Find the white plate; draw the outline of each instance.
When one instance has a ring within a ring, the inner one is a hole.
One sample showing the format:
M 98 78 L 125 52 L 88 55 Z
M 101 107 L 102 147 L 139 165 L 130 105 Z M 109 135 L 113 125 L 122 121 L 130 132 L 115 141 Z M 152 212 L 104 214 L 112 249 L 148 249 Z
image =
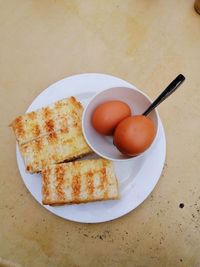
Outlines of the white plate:
M 166 141 L 163 127 L 160 119 L 159 118 L 158 133 L 158 137 L 156 141 L 149 151 L 144 156 L 139 158 L 137 161 L 119 162 L 115 162 L 115 168 L 119 183 L 120 192 L 121 196 L 120 200 L 106 201 L 75 205 L 68 205 L 52 207 L 47 205 L 47 206 L 42 205 L 41 185 L 41 174 L 29 174 L 25 172 L 25 168 L 23 160 L 19 151 L 18 146 L 16 151 L 17 161 L 20 173 L 25 184 L 29 191 L 38 202 L 51 212 L 63 218 L 74 221 L 85 223 L 94 223 L 103 222 L 115 219 L 126 214 L 131 211 L 143 202 L 153 190 L 158 181 L 163 168 L 166 152 Z M 88 74 L 82 74 L 69 77 L 55 83 L 42 92 L 32 103 L 28 108 L 27 112 L 40 108 L 63 98 L 74 95 L 84 106 L 94 94 L 102 90 L 112 87 L 118 87 L 122 86 L 134 88 L 134 86 L 123 80 L 113 76 L 102 74 L 90 73 Z

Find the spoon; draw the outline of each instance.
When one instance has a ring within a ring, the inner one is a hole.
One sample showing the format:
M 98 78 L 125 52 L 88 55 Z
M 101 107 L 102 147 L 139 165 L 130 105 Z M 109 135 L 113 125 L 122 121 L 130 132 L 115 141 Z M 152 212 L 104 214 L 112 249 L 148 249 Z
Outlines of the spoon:
M 179 74 L 167 87 L 153 102 L 142 115 L 145 116 L 146 116 L 161 103 L 168 97 L 184 82 L 185 78 L 182 74 Z
M 144 152 L 148 148 L 149 148 L 153 141 L 155 137 L 155 127 L 153 122 L 146 116 L 177 89 L 181 85 L 185 78 L 182 74 L 179 74 L 167 87 L 154 101 L 147 109 L 142 115 L 134 115 L 126 118 L 119 123 L 115 129 L 113 143 L 118 149 L 121 153 L 130 156 L 136 156 Z

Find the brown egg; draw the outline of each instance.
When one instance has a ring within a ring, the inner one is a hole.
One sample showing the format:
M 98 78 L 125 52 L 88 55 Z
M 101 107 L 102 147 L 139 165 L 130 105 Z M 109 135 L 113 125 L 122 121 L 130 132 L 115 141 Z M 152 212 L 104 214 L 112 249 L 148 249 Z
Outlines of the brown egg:
M 114 143 L 117 148 L 124 154 L 131 156 L 135 156 L 145 151 L 152 143 L 156 134 L 156 130 L 154 125 L 150 118 L 147 117 L 142 115 L 135 115 L 137 116 L 132 116 L 125 119 L 118 124 L 114 133 Z
M 95 110 L 92 115 L 92 124 L 96 131 L 104 135 L 112 135 L 114 130 L 120 121 L 131 115 L 131 110 L 129 106 L 125 103 L 121 101 L 108 101 L 98 106 Z

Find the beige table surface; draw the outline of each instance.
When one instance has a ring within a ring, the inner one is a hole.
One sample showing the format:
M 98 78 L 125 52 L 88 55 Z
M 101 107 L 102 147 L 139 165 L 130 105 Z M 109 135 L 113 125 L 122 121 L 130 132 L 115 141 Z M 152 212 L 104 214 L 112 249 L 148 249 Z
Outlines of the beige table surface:
M 126 267 L 175 266 L 200 267 L 200 62 L 200 16 L 193 10 L 193 1 L 185 0 L 152 1 L 148 0 L 135 1 L 131 0 L 88 0 L 84 1 L 40 0 L 0 0 L 0 105 L 1 109 L 0 132 L 0 248 L 1 266 L 60 267 L 66 266 L 81 267 Z M 170 98 L 158 108 L 165 127 L 167 142 L 167 157 L 164 171 L 154 191 L 142 205 L 122 218 L 107 223 L 97 224 L 79 224 L 62 219 L 50 213 L 36 202 L 24 186 L 17 167 L 15 153 L 15 137 L 7 125 L 16 116 L 24 112 L 36 96 L 46 87 L 58 80 L 71 75 L 86 72 L 97 72 L 115 75 L 136 85 L 153 98 L 179 73 L 183 73 L 187 79 L 183 86 Z M 184 203 L 184 209 L 179 207 L 179 203 Z

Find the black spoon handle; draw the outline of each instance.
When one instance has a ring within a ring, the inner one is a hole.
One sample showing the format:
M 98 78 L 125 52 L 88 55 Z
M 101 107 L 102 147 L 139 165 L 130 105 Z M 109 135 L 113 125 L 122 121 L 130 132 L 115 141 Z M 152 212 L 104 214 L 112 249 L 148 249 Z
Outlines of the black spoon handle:
M 154 101 L 142 115 L 146 116 L 162 102 L 169 96 L 182 84 L 185 79 L 185 77 L 181 74 L 179 74 L 167 87 Z

